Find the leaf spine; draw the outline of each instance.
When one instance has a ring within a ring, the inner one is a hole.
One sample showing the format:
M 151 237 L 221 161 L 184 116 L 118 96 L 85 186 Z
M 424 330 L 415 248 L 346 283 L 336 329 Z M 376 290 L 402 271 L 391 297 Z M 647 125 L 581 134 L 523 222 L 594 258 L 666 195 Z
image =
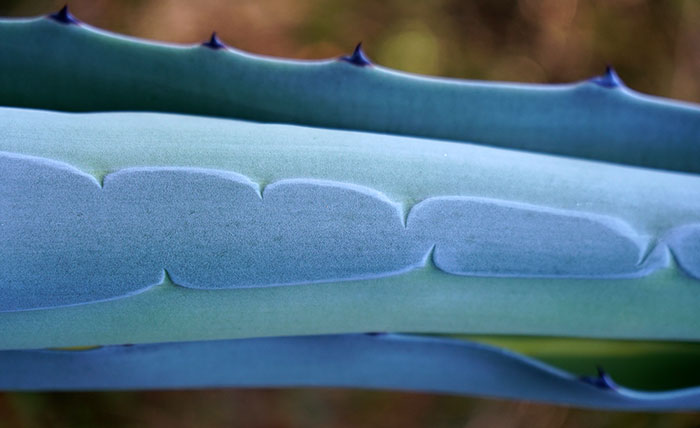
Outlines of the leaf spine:
M 359 42 L 356 46 L 352 55 L 348 56 L 344 56 L 340 57 L 340 61 L 344 61 L 356 66 L 363 67 L 372 65 L 372 63 L 369 59 L 364 52 L 362 48 L 362 42 Z
M 203 43 L 202 42 L 202 46 L 212 49 L 216 50 L 225 48 L 225 46 L 218 37 L 216 31 L 214 31 L 211 36 L 209 40 Z
M 63 24 L 69 25 L 73 24 L 77 25 L 80 21 L 71 14 L 68 8 L 67 3 L 57 12 L 49 15 L 49 18 Z
M 590 81 L 598 85 L 603 87 L 613 89 L 611 88 L 625 87 L 624 83 L 612 66 L 608 65 L 607 64 L 605 72 L 603 75 L 594 77 Z

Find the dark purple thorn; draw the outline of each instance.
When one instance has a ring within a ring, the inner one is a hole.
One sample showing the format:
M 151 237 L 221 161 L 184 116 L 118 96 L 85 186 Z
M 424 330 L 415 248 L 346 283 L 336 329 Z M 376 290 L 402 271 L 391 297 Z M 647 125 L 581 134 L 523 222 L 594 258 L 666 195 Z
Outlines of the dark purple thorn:
M 586 383 L 590 384 L 599 388 L 609 390 L 613 390 L 617 389 L 617 385 L 612 379 L 609 374 L 605 372 L 601 366 L 597 366 L 598 377 L 586 376 L 581 376 L 580 380 Z
M 344 61 L 357 66 L 363 67 L 373 65 L 369 59 L 365 54 L 362 49 L 362 41 L 356 47 L 352 55 L 350 56 L 344 56 L 340 57 L 340 61 Z
M 597 76 L 589 80 L 592 82 L 606 88 L 610 88 L 623 87 L 624 83 L 612 67 L 609 64 L 606 68 L 605 74 L 601 76 Z
M 49 15 L 50 18 L 54 20 L 63 24 L 78 24 L 79 20 L 74 17 L 70 12 L 68 8 L 67 4 L 57 12 Z
M 202 46 L 212 49 L 216 50 L 225 48 L 225 45 L 221 42 L 216 33 L 217 32 L 213 32 L 210 39 L 206 42 L 202 43 Z

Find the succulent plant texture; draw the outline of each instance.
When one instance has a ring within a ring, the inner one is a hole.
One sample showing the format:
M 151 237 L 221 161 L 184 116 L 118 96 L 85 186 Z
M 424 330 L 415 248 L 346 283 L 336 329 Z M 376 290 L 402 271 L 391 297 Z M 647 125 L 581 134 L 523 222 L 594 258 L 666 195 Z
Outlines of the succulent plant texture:
M 373 65 L 359 45 L 351 55 L 324 61 L 292 61 L 255 56 L 227 47 L 215 34 L 199 46 L 176 46 L 113 35 L 87 26 L 64 9 L 44 18 L 0 20 L 0 152 L 0 366 L 14 368 L 0 373 L 0 388 L 11 390 L 50 390 L 241 386 L 330 386 L 384 388 L 519 398 L 603 408 L 636 409 L 700 409 L 700 249 L 700 106 L 636 93 L 625 86 L 611 67 L 601 76 L 572 84 L 542 85 L 452 80 L 411 75 Z

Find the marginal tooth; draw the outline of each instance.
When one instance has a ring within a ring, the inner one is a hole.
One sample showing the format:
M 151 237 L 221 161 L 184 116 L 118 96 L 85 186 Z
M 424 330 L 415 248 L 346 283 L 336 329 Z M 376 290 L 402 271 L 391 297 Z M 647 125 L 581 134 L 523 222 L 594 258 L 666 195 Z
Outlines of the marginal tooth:
M 612 379 L 610 375 L 600 366 L 597 367 L 598 377 L 588 376 L 581 376 L 579 379 L 584 382 L 592 385 L 601 389 L 610 390 L 615 390 L 619 387 Z
M 79 24 L 80 21 L 71 14 L 68 8 L 67 4 L 57 12 L 49 15 L 49 19 L 50 18 L 54 20 L 63 24 Z
M 214 31 L 211 36 L 209 40 L 203 43 L 202 42 L 202 46 L 212 49 L 216 50 L 225 48 L 225 46 L 218 37 L 216 32 Z
M 612 66 L 608 65 L 606 68 L 605 73 L 601 76 L 597 76 L 589 80 L 600 86 L 607 88 L 614 88 L 621 87 L 625 86 L 624 83 L 618 75 Z
M 363 67 L 372 65 L 372 63 L 366 55 L 362 49 L 362 42 L 357 44 L 357 45 L 352 55 L 350 56 L 343 56 L 339 58 L 341 60 L 357 66 Z

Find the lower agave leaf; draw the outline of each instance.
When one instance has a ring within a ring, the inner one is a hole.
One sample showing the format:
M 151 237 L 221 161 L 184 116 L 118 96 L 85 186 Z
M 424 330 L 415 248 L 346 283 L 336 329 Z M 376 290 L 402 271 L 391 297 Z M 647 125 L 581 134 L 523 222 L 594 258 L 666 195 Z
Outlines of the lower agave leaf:
M 455 336 L 459 338 L 512 351 L 572 373 L 590 374 L 595 368 L 604 369 L 616 383 L 634 389 L 659 391 L 691 387 L 700 384 L 700 342 L 641 341 L 553 337 L 510 336 Z
M 120 346 L 113 346 L 81 351 L 41 350 L 0 352 L 0 366 L 7 368 L 0 376 L 0 388 L 11 390 L 62 390 L 186 388 L 231 386 L 256 387 L 324 386 L 393 389 L 525 399 L 597 408 L 661 410 L 677 409 L 700 410 L 700 387 L 660 392 L 644 392 L 618 386 L 603 372 L 596 378 L 582 378 L 520 355 L 490 346 L 460 340 L 386 334 L 284 337 Z

